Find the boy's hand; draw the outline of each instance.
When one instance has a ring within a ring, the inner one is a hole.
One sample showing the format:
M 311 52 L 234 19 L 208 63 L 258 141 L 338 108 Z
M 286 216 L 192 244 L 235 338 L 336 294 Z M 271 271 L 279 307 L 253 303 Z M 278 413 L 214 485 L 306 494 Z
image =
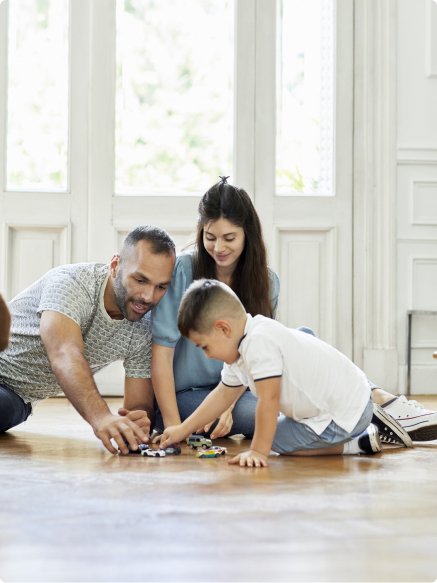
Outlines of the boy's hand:
M 218 422 L 216 426 L 210 436 L 213 439 L 224 437 L 230 433 L 233 423 L 233 418 L 232 413 L 233 407 L 230 407 L 218 418 Z M 203 427 L 198 428 L 195 433 L 208 433 L 209 430 L 214 421 L 213 421 Z
M 244 451 L 233 458 L 227 463 L 235 465 L 238 464 L 242 467 L 268 467 L 268 457 L 261 453 L 254 450 L 250 450 L 248 451 Z
M 174 425 L 176 426 L 171 426 L 165 429 L 164 430 L 161 436 L 160 443 L 160 448 L 164 449 L 168 446 L 182 442 L 187 436 L 186 431 L 182 427 L 182 425 Z

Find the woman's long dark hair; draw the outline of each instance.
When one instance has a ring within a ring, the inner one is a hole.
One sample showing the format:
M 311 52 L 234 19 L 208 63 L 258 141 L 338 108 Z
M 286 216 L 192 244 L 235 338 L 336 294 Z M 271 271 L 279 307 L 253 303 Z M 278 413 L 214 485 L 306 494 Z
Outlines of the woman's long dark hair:
M 260 220 L 251 200 L 246 191 L 228 184 L 224 177 L 220 182 L 211 187 L 203 196 L 199 204 L 199 217 L 197 227 L 196 242 L 193 257 L 193 279 L 208 278 L 217 278 L 216 263 L 206 250 L 203 243 L 204 226 L 221 218 L 226 219 L 235 225 L 243 228 L 245 235 L 245 246 L 232 276 L 231 286 L 242 302 L 247 312 L 254 316 L 260 314 L 272 318 L 272 311 L 269 291 L 270 289 L 266 248 L 263 240 Z

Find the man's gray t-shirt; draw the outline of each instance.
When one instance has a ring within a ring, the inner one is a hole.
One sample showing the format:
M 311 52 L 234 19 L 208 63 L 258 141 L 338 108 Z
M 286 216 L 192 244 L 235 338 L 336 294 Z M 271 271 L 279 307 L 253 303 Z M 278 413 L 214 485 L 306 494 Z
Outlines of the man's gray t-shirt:
M 58 394 L 61 390 L 51 369 L 46 352 L 40 337 L 40 319 L 42 312 L 49 310 L 61 313 L 69 317 L 80 326 L 84 340 L 84 354 L 93 373 L 119 359 L 123 360 L 126 376 L 136 378 L 150 378 L 151 344 L 150 314 L 146 314 L 137 322 L 111 319 L 104 307 L 104 293 L 109 274 L 109 265 L 90 263 L 80 263 L 57 267 L 49 271 L 41 278 L 14 298 L 9 304 L 12 317 L 11 339 L 7 350 L 0 353 L 0 384 L 4 384 L 18 394 L 26 402 L 33 402 Z

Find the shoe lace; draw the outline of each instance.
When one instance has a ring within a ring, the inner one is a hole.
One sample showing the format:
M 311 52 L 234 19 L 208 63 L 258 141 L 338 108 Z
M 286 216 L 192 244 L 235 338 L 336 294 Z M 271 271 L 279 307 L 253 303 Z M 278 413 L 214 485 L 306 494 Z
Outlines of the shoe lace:
M 428 412 L 429 410 L 425 408 L 422 404 L 417 401 L 413 399 L 407 399 L 404 395 L 402 399 L 403 403 L 403 404 L 407 405 L 411 408 L 421 412 L 424 413 L 424 412 Z
M 389 435 L 384 433 L 380 433 L 380 438 L 383 443 L 390 444 L 403 445 L 403 443 L 398 437 Z

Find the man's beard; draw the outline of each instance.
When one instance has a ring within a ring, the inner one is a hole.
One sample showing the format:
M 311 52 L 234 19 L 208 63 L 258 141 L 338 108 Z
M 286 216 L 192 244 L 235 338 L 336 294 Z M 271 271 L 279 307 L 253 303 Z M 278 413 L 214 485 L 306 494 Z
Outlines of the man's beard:
M 147 308 L 146 313 L 151 310 L 155 306 L 151 303 L 147 303 L 140 299 L 136 299 L 133 297 L 128 297 L 128 293 L 122 282 L 121 270 L 119 270 L 114 280 L 114 284 L 113 285 L 116 303 L 124 318 L 130 321 L 137 321 L 141 319 L 142 315 L 136 314 L 137 317 L 130 317 L 128 311 L 128 303 L 131 301 L 136 304 Z

